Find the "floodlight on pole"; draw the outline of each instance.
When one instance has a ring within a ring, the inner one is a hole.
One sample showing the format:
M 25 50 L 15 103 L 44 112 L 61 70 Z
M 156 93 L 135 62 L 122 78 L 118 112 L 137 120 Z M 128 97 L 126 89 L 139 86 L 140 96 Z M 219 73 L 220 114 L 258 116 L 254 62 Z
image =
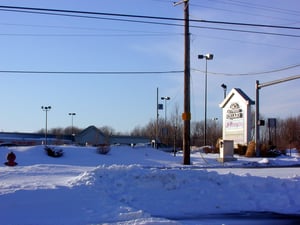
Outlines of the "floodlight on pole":
M 224 92 L 224 98 L 225 100 L 226 96 L 227 87 L 224 83 L 220 86 L 223 88 Z
M 205 110 L 203 111 L 205 111 L 204 128 L 204 146 L 208 145 L 207 144 L 207 136 L 206 138 L 207 130 L 207 62 L 208 60 L 212 60 L 214 56 L 214 55 L 209 53 L 205 55 L 198 55 L 198 59 L 205 59 L 206 61 L 205 78 L 205 108 L 204 106 Z
M 69 113 L 67 114 L 71 116 L 71 135 L 74 136 L 75 136 L 75 135 L 73 131 L 73 116 L 74 116 L 77 114 L 73 112 L 71 113 Z

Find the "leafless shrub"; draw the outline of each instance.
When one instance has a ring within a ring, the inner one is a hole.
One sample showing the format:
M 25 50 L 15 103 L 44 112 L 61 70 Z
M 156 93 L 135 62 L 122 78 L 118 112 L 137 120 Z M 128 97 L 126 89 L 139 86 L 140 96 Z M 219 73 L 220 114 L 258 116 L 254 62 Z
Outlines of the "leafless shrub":
M 100 154 L 107 154 L 110 150 L 110 146 L 105 144 L 101 145 L 100 144 L 97 148 L 97 152 Z
M 254 157 L 255 155 L 255 146 L 256 148 L 255 143 L 256 142 L 252 141 L 248 144 L 247 150 L 245 156 L 248 157 Z

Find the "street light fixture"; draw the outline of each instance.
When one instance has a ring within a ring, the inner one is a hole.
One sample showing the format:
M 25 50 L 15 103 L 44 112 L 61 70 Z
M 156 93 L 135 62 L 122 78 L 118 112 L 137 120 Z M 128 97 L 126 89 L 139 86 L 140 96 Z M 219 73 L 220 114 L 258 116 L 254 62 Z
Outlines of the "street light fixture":
M 227 87 L 224 83 L 220 86 L 223 88 L 224 92 L 224 98 L 225 100 L 226 96 Z
M 73 131 L 73 116 L 74 116 L 77 114 L 73 112 L 71 113 L 69 113 L 67 114 L 71 116 L 71 132 L 72 136 L 76 136 L 75 135 Z
M 45 129 L 45 145 L 47 145 L 47 114 L 49 110 L 50 112 L 51 106 L 41 106 L 41 109 L 46 112 L 46 116 Z
M 204 130 L 204 146 L 208 145 L 207 144 L 207 136 L 206 138 L 207 130 L 207 62 L 208 60 L 212 60 L 214 55 L 212 54 L 207 54 L 205 55 L 198 55 L 198 59 L 205 59 L 206 61 L 205 78 L 205 113 Z

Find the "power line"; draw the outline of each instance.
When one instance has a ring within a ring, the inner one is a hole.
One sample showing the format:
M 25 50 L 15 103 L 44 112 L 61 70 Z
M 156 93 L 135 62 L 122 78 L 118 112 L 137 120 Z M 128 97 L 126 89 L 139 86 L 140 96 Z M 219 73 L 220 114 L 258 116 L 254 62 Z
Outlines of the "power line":
M 179 74 L 184 72 L 183 70 L 179 70 L 159 71 L 53 71 L 47 70 L 49 71 L 29 70 L 0 70 L 0 73 L 15 74 L 48 74 L 57 75 L 61 74 L 78 75 L 82 74 L 87 75 L 145 75 L 158 74 L 156 75 L 163 74 Z M 295 68 L 300 66 L 300 64 L 294 64 L 296 65 L 292 65 L 277 69 L 266 71 L 259 72 L 239 73 L 236 74 L 230 73 L 208 72 L 209 74 L 214 75 L 235 76 L 249 76 L 266 74 L 271 73 L 279 72 L 290 69 Z M 206 72 L 198 69 L 192 68 L 193 71 L 205 73 Z
M 232 2 L 228 4 L 230 4 L 242 7 L 246 7 L 247 9 L 251 8 L 258 9 L 270 12 L 271 11 L 278 13 L 291 15 L 292 14 L 298 16 L 300 15 L 300 11 L 295 10 L 285 9 L 280 8 L 268 5 L 269 6 L 265 5 L 256 3 L 257 4 L 246 2 L 248 3 L 244 2 L 235 0 L 228 0 L 226 1 Z
M 17 26 L 28 27 L 41 28 L 60 29 L 79 30 L 90 31 L 90 33 L 83 32 L 85 34 L 77 33 L 64 33 L 66 32 L 60 33 L 0 33 L 0 36 L 27 37 L 161 37 L 178 36 L 182 36 L 183 34 L 179 32 L 156 31 L 142 30 L 115 29 L 109 28 L 97 28 L 87 27 L 69 26 L 47 25 L 28 24 L 20 23 L 22 24 L 16 23 L 0 23 L 0 26 Z M 100 31 L 102 33 L 97 33 Z M 107 32 L 108 33 L 104 33 L 104 31 Z
M 281 33 L 269 32 L 256 31 L 248 30 L 235 29 L 223 28 L 208 27 L 200 26 L 195 26 L 191 25 L 190 27 L 195 28 L 209 29 L 214 30 L 226 31 L 233 32 L 250 33 L 257 34 L 270 35 L 281 36 L 290 37 L 299 38 L 300 36 L 300 35 L 288 34 Z
M 116 21 L 126 22 L 130 22 L 148 24 L 160 25 L 173 26 L 178 26 L 182 28 L 183 24 L 174 23 L 160 22 L 140 20 L 113 18 L 90 16 L 79 15 L 56 13 L 45 12 L 31 11 L 26 11 L 33 9 L 29 8 L 26 10 L 14 9 L 16 10 L 8 9 L 1 9 L 8 6 L 0 6 L 0 11 L 8 11 L 28 13 L 41 14 L 59 16 L 77 17 L 82 18 L 96 19 Z M 283 36 L 288 37 L 299 38 L 300 35 L 279 33 L 271 32 L 267 32 L 248 30 L 234 29 L 228 28 L 210 27 L 202 26 L 190 25 L 191 28 L 216 30 L 233 32 L 250 33 L 268 35 Z M 214 21 L 204 20 L 189 20 L 195 22 L 199 22 L 226 25 L 250 26 L 269 28 L 275 28 L 296 29 L 300 29 L 299 27 L 293 27 L 281 26 L 258 24 L 237 23 L 231 22 Z M 144 16 L 136 15 L 120 14 L 110 13 L 88 12 L 80 11 L 58 10 L 53 10 L 58 11 L 73 12 L 91 14 L 96 14 L 110 16 L 118 16 L 127 17 L 144 18 L 162 20 L 169 20 L 182 21 L 182 19 L 165 17 Z M 42 9 L 45 11 L 54 11 L 51 9 Z M 25 8 L 23 7 L 11 7 L 14 8 Z M 39 8 L 34 8 L 36 10 L 42 10 Z
M 93 36 L 123 36 L 157 36 L 176 35 L 183 35 L 179 33 L 156 33 L 150 34 L 152 33 L 144 34 L 30 34 L 4 33 L 0 34 L 0 36 L 59 36 L 63 37 L 82 36 L 88 37 L 88 36 L 92 37 Z M 300 35 L 289 34 L 270 32 L 266 32 L 247 30 L 236 29 L 222 28 L 216 27 L 196 26 L 190 25 L 190 28 L 205 29 L 233 32 L 248 33 L 278 36 L 288 37 L 299 38 L 300 36 Z M 157 23 L 142 21 L 136 21 L 134 22 L 139 22 L 151 24 L 167 25 L 180 26 L 184 26 L 179 24 L 161 23 Z M 127 22 L 129 22 L 128 19 Z M 115 20 L 117 19 L 112 19 Z
M 272 73 L 279 72 L 287 70 L 298 67 L 300 66 L 300 64 L 295 64 L 297 65 L 292 65 L 277 69 L 267 71 L 257 72 L 241 73 L 234 74 L 232 73 L 226 73 L 212 72 L 208 72 L 209 74 L 214 75 L 232 76 L 252 76 L 257 75 L 268 74 Z M 200 70 L 196 69 L 192 69 L 193 71 L 205 73 L 205 71 Z
M 54 25 L 48 25 L 34 24 L 16 23 L 0 23 L 0 26 L 10 26 L 23 27 L 38 28 L 49 29 L 47 28 L 54 29 L 60 29 L 67 30 L 65 29 L 71 30 L 75 30 L 94 31 L 99 31 L 103 32 L 103 30 L 108 31 L 126 32 L 141 33 L 151 33 L 158 34 L 163 32 L 156 31 L 158 32 L 152 31 L 148 31 L 133 30 L 123 29 L 103 28 L 88 27 L 78 26 L 72 26 Z M 1 8 L 0 11 L 2 11 Z
M 232 8 L 228 9 L 223 7 L 214 7 L 205 5 L 201 5 L 198 3 L 196 4 L 191 4 L 195 7 L 198 7 L 204 9 L 202 8 L 207 8 L 209 9 L 221 11 L 231 13 L 246 15 L 253 16 L 257 17 L 257 16 L 265 18 L 268 17 L 268 18 L 277 19 L 283 20 L 291 22 L 295 22 L 295 20 L 285 18 L 270 16 L 269 14 L 268 16 L 261 14 L 250 12 L 249 13 L 249 9 L 247 12 L 243 11 L 239 11 L 231 9 Z
M 114 13 L 94 12 L 90 11 L 70 10 L 53 9 L 47 8 L 22 7 L 0 5 L 1 10 L 8 10 L 16 12 L 31 13 L 45 14 L 56 15 L 69 16 L 82 17 L 84 16 L 72 15 L 75 14 L 82 14 L 107 16 L 120 17 L 135 18 L 144 19 L 161 20 L 178 21 L 182 22 L 185 21 L 181 18 L 168 17 L 154 16 L 140 15 L 128 14 Z M 227 25 L 246 26 L 257 27 L 272 28 L 285 29 L 300 30 L 300 27 L 285 26 L 275 25 L 262 24 L 246 23 L 233 22 L 221 21 L 203 20 L 189 19 L 190 22 L 196 22 L 218 24 Z M 99 17 L 86 17 L 91 18 L 98 19 L 96 18 L 106 19 Z M 69 14 L 63 14 L 67 12 Z M 138 22 L 140 21 L 135 21 Z
M 220 21 L 204 20 L 199 20 L 193 19 L 192 22 L 199 22 L 215 24 L 231 25 L 244 26 L 258 27 L 269 28 L 287 29 L 298 30 L 300 30 L 300 27 L 284 26 L 277 25 L 259 24 L 249 23 L 231 22 Z
M 6 36 L 25 37 L 134 37 L 155 37 L 159 36 L 160 37 L 164 36 L 177 35 L 183 35 L 178 33 L 176 34 L 165 33 L 158 34 L 160 33 L 154 34 L 150 34 L 152 33 L 146 34 L 128 34 L 124 33 L 104 34 L 60 34 L 45 34 L 27 33 L 0 33 L 0 36 Z
M 84 18 L 91 19 L 108 20 L 112 21 L 129 22 L 137 23 L 150 24 L 159 25 L 178 26 L 184 26 L 181 24 L 170 23 L 164 22 L 158 22 L 142 20 L 126 19 L 117 18 L 113 18 L 94 16 L 89 16 L 72 14 L 60 13 L 42 12 L 35 11 L 21 10 L 2 9 L 1 10 L 1 5 L 0 7 L 0 11 L 18 12 L 34 14 L 48 15 L 55 16 L 62 16 L 69 17 Z M 110 14 L 109 16 L 114 16 L 114 14 Z M 104 13 L 103 14 L 107 14 L 108 17 L 108 13 Z M 102 13 L 98 13 L 101 14 L 102 14 Z
M 235 42 L 241 43 L 254 45 L 267 46 L 277 48 L 281 48 L 286 49 L 295 50 L 299 51 L 300 49 L 298 46 L 291 47 L 280 45 L 273 44 L 264 42 L 259 42 L 246 40 L 242 39 L 244 40 L 229 38 L 227 38 L 218 36 L 206 35 L 200 34 L 202 35 L 194 34 L 191 36 L 195 37 L 200 36 L 202 38 L 214 39 L 226 41 Z
M 142 75 L 161 74 L 175 74 L 182 73 L 185 71 L 181 70 L 159 71 L 48 71 L 28 70 L 0 70 L 0 73 L 15 74 L 48 74 L 57 75 L 61 74 L 78 75 L 82 74 L 87 75 Z

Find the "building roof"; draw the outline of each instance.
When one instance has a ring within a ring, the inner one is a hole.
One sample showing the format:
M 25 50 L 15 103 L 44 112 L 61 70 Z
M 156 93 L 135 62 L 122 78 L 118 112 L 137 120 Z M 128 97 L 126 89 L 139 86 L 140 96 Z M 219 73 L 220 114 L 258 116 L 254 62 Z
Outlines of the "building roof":
M 84 134 L 91 132 L 89 131 L 94 131 L 98 133 L 103 136 L 105 136 L 103 132 L 99 129 L 96 127 L 92 125 L 83 130 L 75 136 L 79 136 L 86 135 Z
M 222 108 L 226 107 L 225 106 L 235 94 L 238 94 L 247 104 L 254 105 L 255 103 L 255 101 L 254 101 L 244 92 L 239 88 L 233 88 L 222 102 L 221 102 L 219 106 Z

